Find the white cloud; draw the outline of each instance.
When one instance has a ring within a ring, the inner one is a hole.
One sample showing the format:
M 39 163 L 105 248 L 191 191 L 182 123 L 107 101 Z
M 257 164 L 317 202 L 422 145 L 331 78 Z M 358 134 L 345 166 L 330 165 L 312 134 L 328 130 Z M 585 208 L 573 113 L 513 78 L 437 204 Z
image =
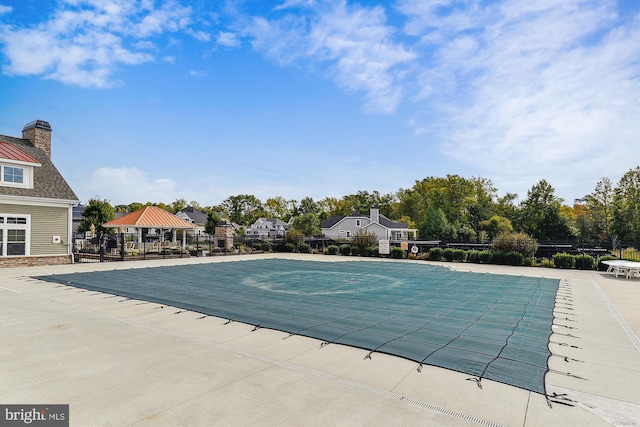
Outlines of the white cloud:
M 202 77 L 206 76 L 206 72 L 205 72 L 201 70 L 191 70 L 187 73 L 191 76 L 194 77 Z
M 240 46 L 240 41 L 236 33 L 221 31 L 218 36 L 216 40 L 216 44 L 219 45 L 229 47 L 236 47 Z
M 78 188 L 78 194 L 90 197 L 96 195 L 104 199 L 110 200 L 112 204 L 129 203 L 136 201 L 143 203 L 148 202 L 165 201 L 170 202 L 181 197 L 175 181 L 169 178 L 149 178 L 146 173 L 136 167 L 128 168 L 124 167 L 120 168 L 102 167 L 94 171 L 88 179 L 76 184 Z
M 404 30 L 416 36 L 438 33 L 443 35 L 424 48 L 437 61 L 424 61 L 424 70 L 418 73 L 415 101 L 419 109 L 410 122 L 418 134 L 433 125 L 434 117 L 438 118 L 435 132 L 445 154 L 492 174 L 499 188 L 518 188 L 521 197 L 526 195 L 526 189 L 544 176 L 560 191 L 572 185 L 584 194 L 590 192 L 600 177 L 636 166 L 640 157 L 632 155 L 640 133 L 640 83 L 638 79 L 640 51 L 640 28 L 638 16 L 619 19 L 616 14 L 616 3 L 579 1 L 551 2 L 500 2 L 483 9 L 450 7 L 453 3 L 445 0 L 431 3 L 402 1 L 399 8 L 410 17 Z
M 80 0 L 62 4 L 50 20 L 25 28 L 0 25 L 0 44 L 8 61 L 3 68 L 4 74 L 15 75 L 41 74 L 48 78 L 83 87 L 108 87 L 115 83 L 112 76 L 116 68 L 121 64 L 133 65 L 151 61 L 153 57 L 147 52 L 153 44 L 145 38 L 167 31 L 177 31 L 188 26 L 191 9 L 170 1 L 155 9 L 150 2 L 135 3 L 125 0 L 116 0 L 109 2 Z
M 316 64 L 328 64 L 328 75 L 346 89 L 365 93 L 365 110 L 372 112 L 393 113 L 400 101 L 403 92 L 398 66 L 411 61 L 415 58 L 415 54 L 400 44 L 393 41 L 393 28 L 387 25 L 385 12 L 382 7 L 366 7 L 355 4 L 349 5 L 344 1 L 326 2 L 316 6 L 315 2 L 293 1 L 282 4 L 277 9 L 303 6 L 313 9 L 311 15 L 291 14 L 272 20 L 262 17 L 256 17 L 243 30 L 252 40 L 252 46 L 257 50 L 262 52 L 282 65 L 287 65 L 304 60 L 310 60 Z
M 11 13 L 13 9 L 11 6 L 0 5 L 0 15 L 8 13 Z

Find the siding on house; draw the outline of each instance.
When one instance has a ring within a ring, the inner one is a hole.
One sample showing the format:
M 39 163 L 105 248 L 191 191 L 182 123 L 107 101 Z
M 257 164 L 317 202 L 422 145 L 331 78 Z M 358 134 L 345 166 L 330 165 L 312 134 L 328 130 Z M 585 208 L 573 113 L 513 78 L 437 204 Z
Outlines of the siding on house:
M 40 206 L 13 204 L 0 204 L 0 213 L 31 216 L 30 243 L 30 256 L 47 255 L 64 255 L 69 253 L 69 246 L 71 242 L 67 241 L 69 233 L 69 223 L 68 219 L 70 214 L 68 206 L 62 207 Z M 60 236 L 62 243 L 53 243 L 53 236 Z

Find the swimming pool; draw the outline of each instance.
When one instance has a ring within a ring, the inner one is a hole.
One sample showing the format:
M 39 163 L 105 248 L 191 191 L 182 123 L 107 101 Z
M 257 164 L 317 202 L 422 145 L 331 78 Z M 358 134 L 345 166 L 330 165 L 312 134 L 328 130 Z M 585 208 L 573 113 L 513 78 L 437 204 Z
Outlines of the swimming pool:
M 256 326 L 319 339 L 326 343 L 335 343 L 398 356 L 423 364 L 446 368 L 471 375 L 479 381 L 485 378 L 546 395 L 544 378 L 548 368 L 547 361 L 551 354 L 548 347 L 559 280 L 546 278 L 461 272 L 427 264 L 398 262 L 362 261 L 331 262 L 282 259 L 261 259 L 176 266 L 154 267 L 41 276 L 36 279 L 173 306 Z

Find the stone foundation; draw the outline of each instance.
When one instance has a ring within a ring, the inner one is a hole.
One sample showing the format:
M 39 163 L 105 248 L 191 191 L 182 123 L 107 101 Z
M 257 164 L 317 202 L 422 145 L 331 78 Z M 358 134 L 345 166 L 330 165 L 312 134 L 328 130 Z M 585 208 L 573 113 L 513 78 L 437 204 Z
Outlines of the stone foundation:
M 55 265 L 72 264 L 72 255 L 52 255 L 50 256 L 40 256 L 18 257 L 0 257 L 0 268 L 23 267 L 50 265 Z

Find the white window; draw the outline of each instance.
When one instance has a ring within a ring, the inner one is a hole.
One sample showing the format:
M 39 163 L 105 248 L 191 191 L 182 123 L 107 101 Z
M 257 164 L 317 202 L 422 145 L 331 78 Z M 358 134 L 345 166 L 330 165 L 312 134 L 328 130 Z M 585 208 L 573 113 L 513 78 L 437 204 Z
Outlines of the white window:
M 0 256 L 14 256 L 29 255 L 29 241 L 28 239 L 30 227 L 30 215 L 23 215 L 0 214 Z
M 0 163 L 0 185 L 5 186 L 29 188 L 33 188 L 33 167 L 29 166 L 20 166 L 4 163 Z
M 360 219 L 356 219 L 355 221 L 356 223 L 356 227 L 361 227 L 361 221 Z
M 6 182 L 16 183 L 20 183 L 20 184 L 24 182 L 24 171 L 22 168 L 6 166 L 3 169 L 3 180 Z
M 346 233 L 346 237 L 351 237 L 351 231 L 347 230 L 344 232 Z

